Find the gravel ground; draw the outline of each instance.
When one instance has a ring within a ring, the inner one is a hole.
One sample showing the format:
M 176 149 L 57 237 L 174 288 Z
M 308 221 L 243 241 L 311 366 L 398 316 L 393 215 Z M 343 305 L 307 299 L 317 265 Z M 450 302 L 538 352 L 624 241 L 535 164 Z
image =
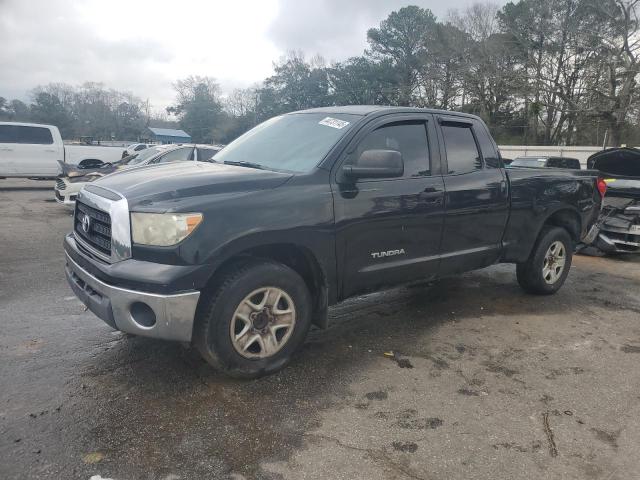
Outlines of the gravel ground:
M 0 180 L 0 479 L 20 479 L 270 479 L 625 479 L 638 478 L 640 439 L 640 259 L 630 257 L 608 258 L 577 256 L 567 284 L 555 297 L 526 296 L 517 286 L 513 266 L 498 266 L 458 277 L 356 298 L 331 309 L 329 330 L 314 331 L 292 364 L 277 375 L 251 382 L 231 380 L 212 371 L 194 351 L 179 344 L 123 335 L 113 331 L 81 306 L 64 281 L 62 239 L 71 226 L 71 214 L 53 202 L 52 182 Z

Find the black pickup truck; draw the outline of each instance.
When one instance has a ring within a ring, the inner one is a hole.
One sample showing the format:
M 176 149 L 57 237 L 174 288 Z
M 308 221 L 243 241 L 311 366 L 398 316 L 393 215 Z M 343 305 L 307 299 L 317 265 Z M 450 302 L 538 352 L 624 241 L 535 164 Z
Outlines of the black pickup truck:
M 311 325 L 326 326 L 328 306 L 357 294 L 422 279 L 433 279 L 502 262 L 517 264 L 517 280 L 526 291 L 538 294 L 555 293 L 566 280 L 576 243 L 592 241 L 603 194 L 593 171 L 504 168 L 497 148 L 482 120 L 472 115 L 424 109 L 356 106 L 305 110 L 270 119 L 238 138 L 215 156 L 212 163 L 195 162 L 190 166 L 172 164 L 138 168 L 113 174 L 84 187 L 76 201 L 73 231 L 65 237 L 66 275 L 73 290 L 89 309 L 113 328 L 134 334 L 193 343 L 210 364 L 236 377 L 256 377 L 281 369 L 303 342 Z

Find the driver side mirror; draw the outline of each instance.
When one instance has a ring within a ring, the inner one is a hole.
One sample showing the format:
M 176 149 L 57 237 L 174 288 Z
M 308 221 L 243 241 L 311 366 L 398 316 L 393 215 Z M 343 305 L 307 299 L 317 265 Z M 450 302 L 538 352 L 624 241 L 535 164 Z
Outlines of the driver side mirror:
M 343 168 L 343 175 L 350 180 L 355 180 L 365 178 L 394 178 L 401 177 L 404 173 L 404 165 L 401 153 L 394 150 L 385 150 L 377 149 L 375 150 L 367 150 L 363 151 L 355 165 L 348 165 Z

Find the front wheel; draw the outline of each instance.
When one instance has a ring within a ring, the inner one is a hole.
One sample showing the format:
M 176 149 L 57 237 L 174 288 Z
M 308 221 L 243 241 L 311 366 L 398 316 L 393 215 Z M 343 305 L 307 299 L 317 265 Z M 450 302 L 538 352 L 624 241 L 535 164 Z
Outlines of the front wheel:
M 286 365 L 297 348 L 303 343 L 311 323 L 311 304 L 310 295 L 303 279 L 293 270 L 282 264 L 265 261 L 254 261 L 232 270 L 198 310 L 194 332 L 194 344 L 209 364 L 229 375 L 241 378 L 255 378 L 278 371 Z
M 558 227 L 545 227 L 541 233 L 527 261 L 517 265 L 517 279 L 520 285 L 526 292 L 541 295 L 553 294 L 563 285 L 568 275 L 571 266 L 573 249 L 573 242 L 569 234 L 565 229 Z

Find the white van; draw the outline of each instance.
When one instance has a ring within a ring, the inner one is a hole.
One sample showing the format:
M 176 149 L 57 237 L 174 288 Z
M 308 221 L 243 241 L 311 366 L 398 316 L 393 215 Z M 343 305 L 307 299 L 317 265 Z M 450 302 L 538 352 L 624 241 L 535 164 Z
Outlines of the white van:
M 0 177 L 53 178 L 59 173 L 58 161 L 64 161 L 65 153 L 62 139 L 58 128 L 51 125 L 11 122 L 0 122 Z

